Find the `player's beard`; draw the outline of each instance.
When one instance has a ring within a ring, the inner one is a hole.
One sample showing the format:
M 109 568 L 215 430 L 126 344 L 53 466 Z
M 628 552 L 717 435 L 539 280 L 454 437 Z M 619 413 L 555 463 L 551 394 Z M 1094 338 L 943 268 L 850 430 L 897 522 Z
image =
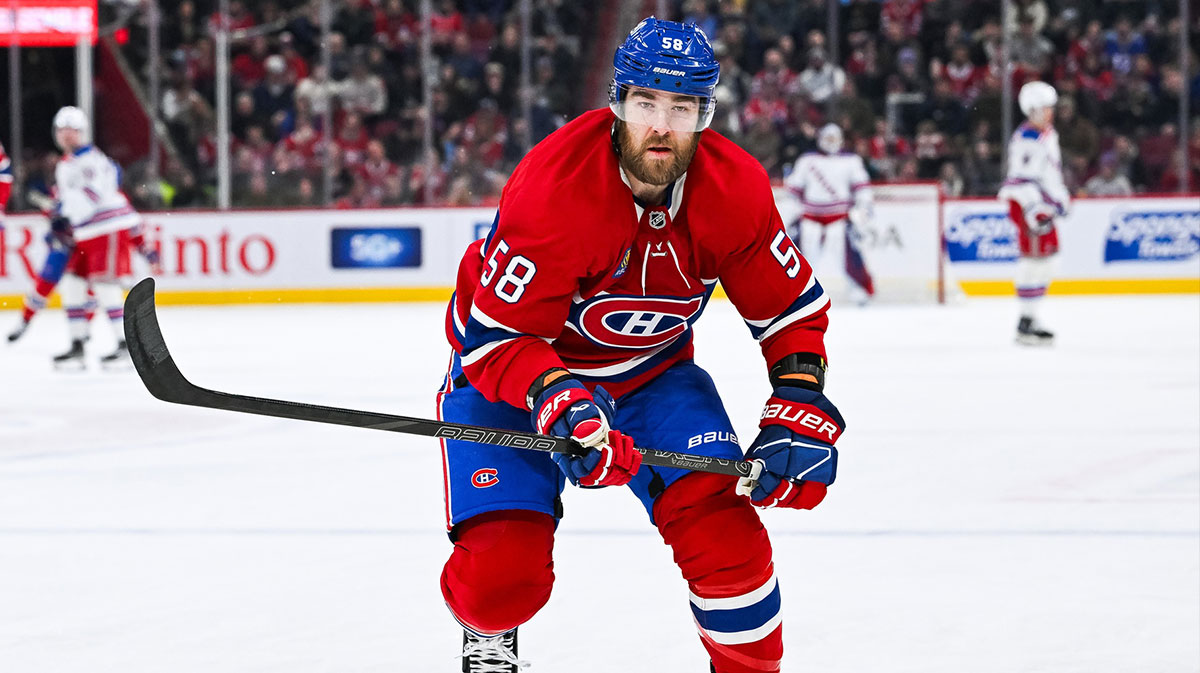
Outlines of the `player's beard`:
M 639 144 L 635 144 L 629 127 L 622 120 L 617 120 L 617 140 L 620 164 L 625 171 L 644 183 L 657 186 L 663 186 L 672 183 L 686 172 L 697 149 L 700 133 L 672 133 L 667 136 L 656 134 L 649 135 Z M 652 147 L 665 147 L 671 151 L 670 159 L 663 158 L 659 159 L 648 156 L 648 150 Z

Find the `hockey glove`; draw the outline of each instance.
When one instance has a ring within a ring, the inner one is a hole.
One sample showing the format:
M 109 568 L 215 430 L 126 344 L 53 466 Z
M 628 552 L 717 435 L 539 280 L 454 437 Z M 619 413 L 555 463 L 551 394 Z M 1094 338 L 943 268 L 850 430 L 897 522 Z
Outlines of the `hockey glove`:
M 130 238 L 130 242 L 134 245 L 137 250 L 149 264 L 157 269 L 160 262 L 160 254 L 158 249 L 147 242 L 140 226 Z
M 823 500 L 828 485 L 833 483 L 836 476 L 837 451 L 834 446 L 845 425 L 840 412 L 819 390 L 783 385 L 777 387 L 764 408 L 759 425 L 761 429 L 746 455 L 746 459 L 762 461 L 764 468 L 756 483 L 744 478 L 739 484 L 739 493 L 749 496 L 754 505 L 765 508 L 776 507 L 812 509 Z
M 615 418 L 615 401 L 603 388 L 597 387 L 593 395 L 580 382 L 572 378 L 564 378 L 542 390 L 532 405 L 532 418 L 535 429 L 540 433 L 568 437 L 587 449 L 579 455 L 553 453 L 552 458 L 573 485 L 587 487 L 627 484 L 640 467 L 642 456 L 634 447 L 633 439 L 609 427 L 609 419 Z
M 1027 227 L 1032 235 L 1038 236 L 1046 234 L 1053 228 L 1055 220 L 1056 211 L 1047 205 L 1035 207 L 1029 210 L 1026 217 Z
M 141 246 L 139 249 L 140 254 L 145 258 L 147 262 L 154 267 L 158 267 L 160 263 L 160 256 L 159 251 L 155 248 L 147 246 Z
M 46 242 L 52 249 L 67 250 L 71 249 L 75 243 L 70 222 L 67 218 L 59 216 L 51 219 L 50 226 L 50 230 L 46 236 Z

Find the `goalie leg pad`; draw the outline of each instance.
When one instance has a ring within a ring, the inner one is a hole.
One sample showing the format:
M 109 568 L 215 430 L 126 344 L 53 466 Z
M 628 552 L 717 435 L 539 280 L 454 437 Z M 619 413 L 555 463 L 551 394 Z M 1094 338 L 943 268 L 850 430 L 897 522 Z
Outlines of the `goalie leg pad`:
M 875 294 L 873 279 L 868 270 L 858 242 L 862 235 L 859 227 L 850 222 L 845 228 L 845 268 L 850 279 L 869 297 Z
M 671 485 L 656 501 L 653 517 L 665 542 L 672 547 L 674 558 L 689 586 L 691 607 L 702 642 L 709 653 L 716 673 L 773 673 L 780 670 L 782 654 L 782 620 L 780 592 L 774 575 L 771 546 L 766 532 L 750 502 L 735 493 L 736 480 L 728 476 L 693 472 Z
M 549 598 L 554 579 L 552 554 L 555 520 L 547 514 L 522 510 L 504 510 L 481 514 L 459 524 L 453 528 L 454 549 L 442 573 L 441 586 L 444 599 L 455 618 L 466 627 L 482 635 L 494 635 L 506 632 L 527 621 L 543 607 Z

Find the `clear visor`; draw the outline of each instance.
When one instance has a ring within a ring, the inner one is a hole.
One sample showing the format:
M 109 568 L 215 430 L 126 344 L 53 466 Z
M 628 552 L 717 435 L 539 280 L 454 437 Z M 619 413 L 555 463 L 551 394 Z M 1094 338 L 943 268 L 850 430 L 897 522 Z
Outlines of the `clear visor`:
M 708 127 L 711 122 L 715 108 L 715 101 L 712 97 L 704 98 L 674 94 L 664 91 L 614 83 L 610 91 L 610 107 L 616 116 L 624 122 L 680 132 L 698 132 Z

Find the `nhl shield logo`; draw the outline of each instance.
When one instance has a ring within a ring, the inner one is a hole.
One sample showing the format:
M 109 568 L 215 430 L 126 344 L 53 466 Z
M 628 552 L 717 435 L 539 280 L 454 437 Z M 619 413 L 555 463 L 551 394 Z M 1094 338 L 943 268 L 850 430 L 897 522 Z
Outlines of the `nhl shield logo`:
M 650 212 L 648 222 L 653 229 L 661 229 L 665 227 L 667 222 L 666 212 L 656 210 Z

